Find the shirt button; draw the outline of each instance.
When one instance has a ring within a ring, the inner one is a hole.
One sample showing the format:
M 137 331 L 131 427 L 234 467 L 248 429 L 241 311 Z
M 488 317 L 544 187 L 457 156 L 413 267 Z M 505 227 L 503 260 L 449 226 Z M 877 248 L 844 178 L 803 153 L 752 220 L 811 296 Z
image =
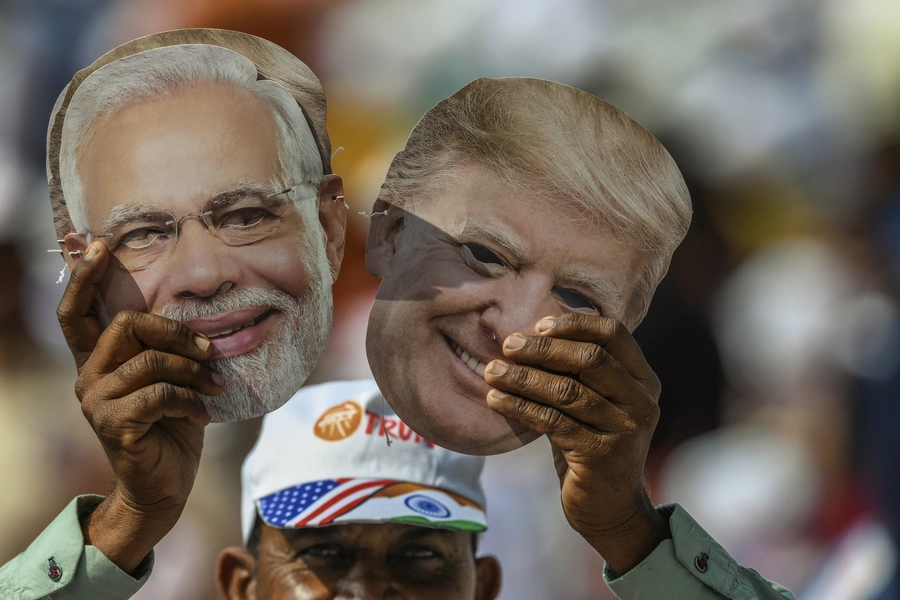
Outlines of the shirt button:
M 696 557 L 694 562 L 696 569 L 702 573 L 705 573 L 708 569 L 708 563 L 709 555 L 706 553 L 702 553 Z
M 52 581 L 56 582 L 60 580 L 62 576 L 62 569 L 55 561 L 53 556 L 48 559 L 48 568 L 47 572 L 49 577 Z

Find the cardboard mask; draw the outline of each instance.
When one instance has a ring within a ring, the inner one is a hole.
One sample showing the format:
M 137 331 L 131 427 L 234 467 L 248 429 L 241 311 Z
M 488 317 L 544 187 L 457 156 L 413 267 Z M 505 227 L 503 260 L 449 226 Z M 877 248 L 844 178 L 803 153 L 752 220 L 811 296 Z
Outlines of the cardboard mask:
M 55 226 L 65 256 L 75 255 L 92 240 L 103 240 L 113 257 L 100 285 L 95 309 L 104 323 L 122 309 L 145 311 L 182 321 L 212 339 L 215 350 L 208 366 L 225 376 L 225 394 L 203 398 L 215 422 L 247 419 L 277 409 L 297 391 L 324 351 L 332 321 L 331 285 L 341 260 L 318 209 L 322 188 L 331 173 L 324 90 L 313 72 L 289 52 L 259 37 L 225 30 L 195 29 L 165 32 L 137 39 L 114 49 L 77 74 L 61 93 L 52 113 L 48 135 L 47 169 Z

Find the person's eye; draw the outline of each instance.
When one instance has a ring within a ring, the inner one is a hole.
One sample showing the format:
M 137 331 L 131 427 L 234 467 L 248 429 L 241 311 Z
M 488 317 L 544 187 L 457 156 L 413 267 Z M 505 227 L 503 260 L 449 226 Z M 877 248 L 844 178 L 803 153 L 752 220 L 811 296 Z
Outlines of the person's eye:
M 479 262 L 485 264 L 493 264 L 501 266 L 505 266 L 505 264 L 501 258 L 495 253 L 487 248 L 478 244 L 469 242 L 461 244 L 468 249 L 474 259 Z
M 308 558 L 308 557 L 325 559 L 340 558 L 346 554 L 343 548 L 337 544 L 316 544 L 305 548 L 297 553 L 301 557 Z
M 437 558 L 441 558 L 441 555 L 435 549 L 422 545 L 409 545 L 402 548 L 399 553 L 400 558 L 416 560 L 421 560 Z
M 168 235 L 166 229 L 159 227 L 142 227 L 127 232 L 119 238 L 118 243 L 132 249 L 138 250 L 146 248 L 159 238 Z
M 599 313 L 599 309 L 591 301 L 581 294 L 570 290 L 560 288 L 556 288 L 552 290 L 562 301 L 568 308 L 581 312 Z
M 254 207 L 252 208 L 243 208 L 232 210 L 224 214 L 221 218 L 218 225 L 220 227 L 240 227 L 245 228 L 252 227 L 260 223 L 265 219 L 274 216 L 267 210 L 260 207 Z

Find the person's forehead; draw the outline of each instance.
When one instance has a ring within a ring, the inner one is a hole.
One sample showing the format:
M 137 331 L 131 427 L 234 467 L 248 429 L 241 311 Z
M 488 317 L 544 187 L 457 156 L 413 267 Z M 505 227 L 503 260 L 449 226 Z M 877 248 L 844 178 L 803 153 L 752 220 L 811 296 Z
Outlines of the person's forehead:
M 243 181 L 251 181 L 259 184 L 271 180 L 278 163 L 278 143 L 273 119 L 263 101 L 249 93 L 222 94 L 234 87 L 217 84 L 201 84 L 162 98 L 130 104 L 106 119 L 93 132 L 81 152 L 79 167 L 86 188 L 85 211 L 100 218 L 124 207 L 177 209 L 180 203 L 189 198 L 194 204 L 205 201 Z
M 426 540 L 450 545 L 467 544 L 471 533 L 454 530 L 399 523 L 346 523 L 321 527 L 308 527 L 288 529 L 275 528 L 264 524 L 264 528 L 281 537 L 289 543 L 322 542 L 329 541 L 358 544 L 375 544 L 387 546 L 399 543 L 421 541 Z
M 546 238 L 542 233 L 556 229 L 577 226 L 587 239 L 608 238 L 609 234 L 596 215 L 562 186 L 547 186 L 539 179 L 513 172 L 502 173 L 490 165 L 475 163 L 463 163 L 453 167 L 433 180 L 433 186 L 427 182 L 422 187 L 427 191 L 419 197 L 406 199 L 403 204 L 415 217 L 433 224 L 452 236 L 458 236 L 464 231 L 481 233 L 503 241 L 507 246 L 520 248 L 517 254 L 525 254 L 525 241 L 529 241 L 531 247 L 539 247 Z

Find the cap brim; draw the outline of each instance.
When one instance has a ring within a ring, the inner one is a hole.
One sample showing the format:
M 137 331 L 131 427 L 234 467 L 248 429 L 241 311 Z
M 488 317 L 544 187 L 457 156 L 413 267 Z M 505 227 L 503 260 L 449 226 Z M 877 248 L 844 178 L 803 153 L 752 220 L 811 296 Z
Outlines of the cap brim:
M 487 527 L 484 509 L 470 500 L 452 492 L 412 483 L 386 479 L 358 478 L 347 478 L 311 482 L 294 486 L 256 500 L 257 513 L 263 522 L 275 528 L 315 527 L 349 523 L 379 523 L 392 522 L 470 532 L 484 531 Z

